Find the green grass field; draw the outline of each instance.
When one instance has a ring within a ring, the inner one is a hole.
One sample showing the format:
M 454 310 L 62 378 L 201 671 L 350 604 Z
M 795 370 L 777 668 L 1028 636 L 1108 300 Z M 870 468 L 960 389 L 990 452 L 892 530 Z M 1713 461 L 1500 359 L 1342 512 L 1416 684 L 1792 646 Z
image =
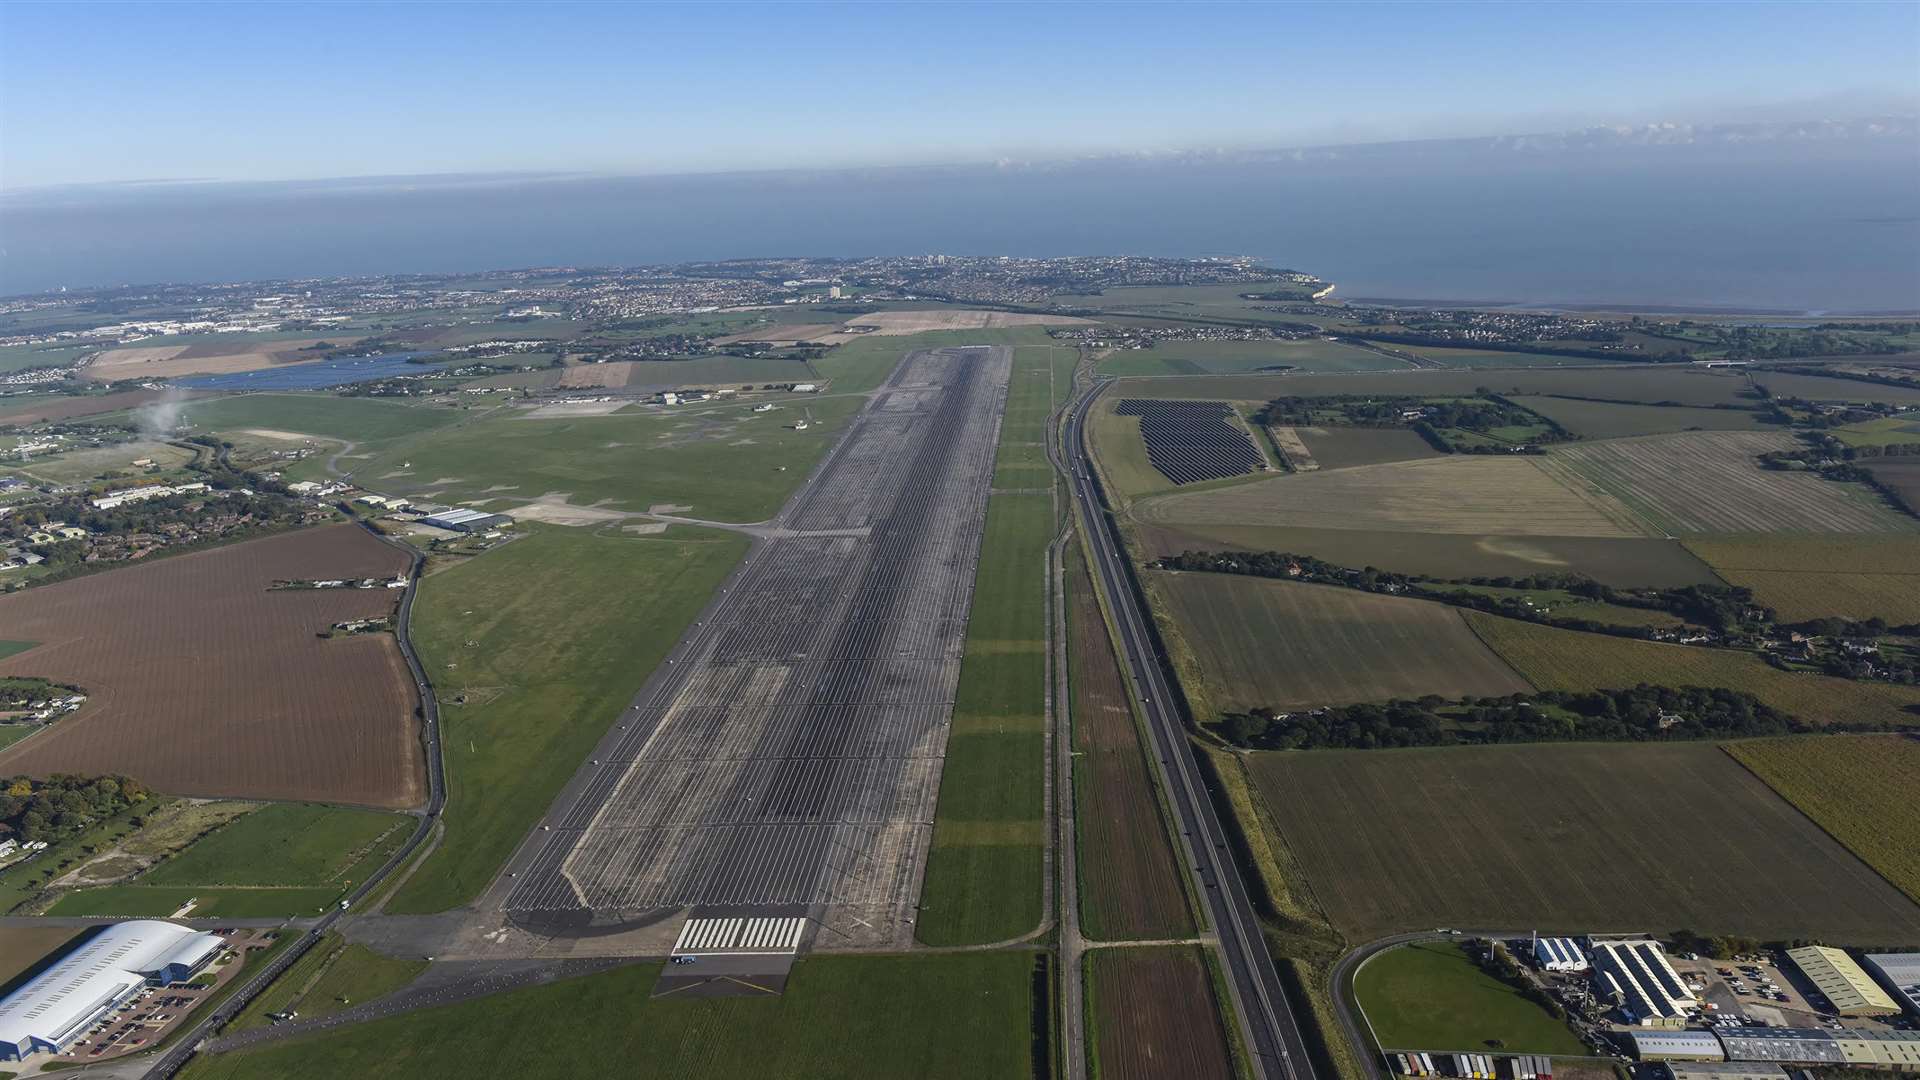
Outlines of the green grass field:
M 413 640 L 439 696 L 450 795 L 444 834 L 435 850 L 386 905 L 397 913 L 438 911 L 467 902 L 480 892 L 747 549 L 747 540 L 735 534 L 678 528 L 646 538 L 557 527 L 535 527 L 530 536 L 424 579 L 414 610 Z M 461 693 L 469 703 L 450 704 Z
M 1543 933 L 1665 932 L 1681 928 L 1770 939 L 1821 938 L 1833 944 L 1902 942 L 1920 935 L 1920 908 L 1711 742 L 1656 744 L 1551 744 L 1400 750 L 1320 751 L 1251 754 L 1247 764 L 1281 841 L 1292 854 L 1314 896 L 1349 942 L 1441 926 L 1536 928 Z M 1686 822 L 1685 850 L 1648 841 L 1647 829 L 1667 820 Z M 1634 794 L 1657 793 L 1658 810 Z
M 1920 903 L 1920 822 L 1913 810 L 1920 802 L 1920 741 L 1910 736 L 1892 735 L 1839 738 L 1813 737 L 1735 742 L 1727 745 L 1726 751 L 1912 899 Z
M 1920 416 L 1910 413 L 1901 416 L 1884 418 L 1834 429 L 1830 433 L 1849 446 L 1862 447 L 1920 443 Z
M 327 1080 L 345 1075 L 367 1080 L 472 1080 L 479 1077 L 557 1080 L 604 1074 L 617 1061 L 620 1075 L 634 1077 L 732 1078 L 753 1075 L 822 1078 L 1019 1078 L 1033 1075 L 1033 953 L 998 952 L 940 956 L 812 957 L 797 964 L 781 997 L 649 999 L 660 965 L 644 964 L 421 1011 L 251 1050 L 198 1057 L 182 1075 L 190 1080 Z
M 1741 373 L 1704 371 L 1683 366 L 1624 363 L 1592 367 L 1491 370 L 1434 370 L 1381 373 L 1218 376 L 1124 380 L 1108 392 L 1115 397 L 1136 396 L 1264 401 L 1283 396 L 1314 396 L 1352 394 L 1437 395 L 1473 394 L 1483 390 L 1510 395 L 1556 395 L 1617 401 L 1694 406 L 1725 404 L 1752 406 L 1761 401 Z
M 1861 380 L 1761 371 L 1754 374 L 1755 380 L 1765 385 L 1775 396 L 1803 398 L 1816 401 L 1847 402 L 1882 402 L 1902 404 L 1920 404 L 1920 389 L 1876 383 Z
M 1762 536 L 1690 537 L 1686 546 L 1711 566 L 1726 582 L 1751 588 L 1759 602 L 1775 609 L 1779 619 L 1795 621 L 1825 617 L 1864 619 L 1878 616 L 1895 625 L 1920 622 L 1920 535 L 1835 536 Z
M 979 562 L 995 572 L 982 574 L 976 584 L 921 901 L 917 935 L 933 945 L 986 943 L 1013 938 L 1032 930 L 1041 919 L 1044 863 L 1045 686 L 1047 645 L 1045 550 L 1056 528 L 1056 513 L 1051 494 L 1001 494 L 990 497 Z M 1018 349 L 1015 354 L 1010 400 L 1022 403 L 1020 412 L 1003 422 L 1000 448 L 1045 437 L 1045 416 L 1032 385 L 1051 386 L 1062 401 L 1068 392 L 1072 353 Z
M 1568 430 L 1584 438 L 1597 439 L 1669 433 L 1691 430 L 1783 430 L 1781 426 L 1764 423 L 1758 413 L 1742 409 L 1724 409 L 1634 404 L 1533 395 L 1512 397 L 1515 403 L 1555 421 Z
M 1451 698 L 1529 693 L 1532 688 L 1463 624 L 1458 610 L 1442 604 L 1328 586 L 1209 573 L 1152 573 L 1147 586 L 1158 607 L 1173 618 L 1173 635 L 1185 645 L 1199 679 L 1182 679 L 1200 720 L 1212 720 L 1216 711 L 1241 711 L 1262 706 L 1285 710 L 1414 697 L 1432 693 Z
M 270 1025 L 269 1013 L 297 1010 L 302 1020 L 328 1015 L 358 1003 L 374 999 L 403 988 L 417 978 L 429 965 L 425 959 L 397 959 L 380 955 L 362 945 L 347 943 L 336 934 L 329 933 L 243 1010 L 226 1030 L 243 1031 Z
M 164 917 L 191 901 L 196 901 L 191 917 L 273 918 L 318 915 L 337 902 L 343 890 L 336 887 L 270 888 L 227 888 L 192 885 L 180 886 L 153 886 L 136 884 L 97 887 L 63 895 L 46 913 L 52 916 Z
M 39 642 L 28 641 L 0 640 L 0 659 L 4 659 L 10 656 L 20 653 L 37 646 Z
M 360 483 L 378 491 L 455 502 L 484 501 L 488 509 L 511 512 L 515 506 L 550 495 L 576 506 L 604 504 L 612 509 L 637 512 L 658 504 L 681 506 L 689 516 L 728 521 L 759 521 L 771 517 L 840 435 L 864 402 L 858 396 L 796 397 L 770 413 L 756 414 L 745 404 L 590 417 L 530 418 L 521 410 L 502 410 L 420 436 L 382 445 L 371 457 L 342 459 Z M 807 431 L 792 430 L 805 411 L 814 421 Z
M 1484 1051 L 1494 1047 L 1509 1052 L 1581 1055 L 1588 1053 L 1580 1039 L 1563 1023 L 1495 977 L 1485 972 L 1456 943 L 1418 943 L 1390 949 L 1368 960 L 1355 975 L 1355 996 L 1383 1049 L 1426 1051 Z
M 1910 708 L 1920 704 L 1920 688 L 1782 671 L 1745 652 L 1644 641 L 1556 628 L 1464 610 L 1468 625 L 1522 675 L 1540 689 L 1587 690 L 1630 687 L 1643 682 L 1657 685 L 1722 687 L 1748 692 L 1765 702 L 1810 723 L 1885 723 L 1920 726 L 1920 714 Z
M 451 410 L 400 404 L 376 399 L 335 397 L 323 394 L 288 394 L 270 393 L 224 397 L 190 403 L 183 408 L 182 421 L 207 431 L 218 432 L 251 428 L 292 432 L 341 441 L 376 442 L 432 430 L 453 423 L 461 414 Z

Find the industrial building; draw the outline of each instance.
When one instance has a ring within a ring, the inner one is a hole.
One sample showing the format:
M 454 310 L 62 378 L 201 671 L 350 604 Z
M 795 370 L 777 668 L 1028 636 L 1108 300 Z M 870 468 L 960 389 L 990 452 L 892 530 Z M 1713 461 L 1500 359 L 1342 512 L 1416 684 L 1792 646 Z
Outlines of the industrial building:
M 1533 944 L 1534 958 L 1537 965 L 1542 970 L 1560 972 L 1579 972 L 1589 970 L 1591 965 L 1585 953 L 1572 938 L 1542 938 L 1536 937 Z
M 1645 939 L 1591 942 L 1590 956 L 1596 985 L 1601 996 L 1614 1002 L 1629 1023 L 1647 1027 L 1683 1027 L 1691 1013 L 1698 1011 L 1698 1002 L 1669 962 L 1660 943 Z
M 1785 1080 L 1786 1070 L 1778 1064 L 1750 1062 L 1673 1062 L 1665 1065 L 1662 1070 L 1666 1075 L 1667 1080 Z
M 1920 1035 L 1913 1032 L 1882 1029 L 1860 1029 L 1843 1028 L 1831 1032 L 1831 1036 L 1840 1049 L 1847 1064 L 1883 1070 L 1920 1071 Z
M 1729 1060 L 1806 1064 L 1846 1064 L 1846 1059 L 1839 1045 L 1828 1030 L 1813 1028 L 1755 1028 L 1744 1027 L 1726 1029 L 1719 1034 Z
M 1832 1008 L 1841 1016 L 1872 1017 L 1895 1015 L 1901 1010 L 1899 1006 L 1844 950 L 1823 946 L 1806 946 L 1787 950 L 1787 956 L 1827 999 Z
M 207 966 L 226 946 L 222 937 L 156 920 L 137 920 L 112 925 L 78 947 L 0 1001 L 0 1060 L 19 1060 L 39 1052 L 60 1053 L 145 987 L 171 985 L 189 980 Z
M 1628 1035 L 1635 1059 L 1645 1062 L 1661 1061 L 1676 1062 L 1723 1062 L 1726 1057 L 1725 1050 L 1718 1037 L 1708 1031 L 1687 1030 L 1681 1031 L 1635 1032 Z
M 1910 1012 L 1920 1015 L 1920 953 L 1881 953 L 1865 955 L 1866 965 L 1880 980 L 1884 986 L 1894 992 Z
M 514 521 L 505 515 L 487 513 L 463 507 L 432 514 L 421 519 L 422 523 L 447 530 L 466 533 L 481 532 L 489 529 L 511 527 Z

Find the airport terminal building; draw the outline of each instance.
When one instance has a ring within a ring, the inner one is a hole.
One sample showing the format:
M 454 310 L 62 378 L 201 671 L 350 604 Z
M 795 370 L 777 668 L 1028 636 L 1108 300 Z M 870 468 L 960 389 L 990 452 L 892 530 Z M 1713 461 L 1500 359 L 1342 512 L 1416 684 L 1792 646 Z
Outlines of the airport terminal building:
M 158 920 L 137 920 L 111 925 L 0 1001 L 0 1060 L 19 1060 L 38 1052 L 60 1053 L 143 988 L 185 982 L 204 969 L 225 947 L 224 938 Z

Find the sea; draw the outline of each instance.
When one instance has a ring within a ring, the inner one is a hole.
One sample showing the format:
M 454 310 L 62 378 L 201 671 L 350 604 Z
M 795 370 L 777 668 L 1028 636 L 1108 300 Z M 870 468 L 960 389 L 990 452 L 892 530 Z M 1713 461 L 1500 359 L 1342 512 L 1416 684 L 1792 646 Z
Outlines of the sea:
M 1152 160 L 664 177 L 425 177 L 296 184 L 126 186 L 0 196 L 0 295 L 81 286 L 657 263 L 749 257 L 920 254 L 1047 256 L 1116 253 L 1169 256 L 1252 255 L 1335 282 L 1339 297 L 1486 304 L 1744 312 L 1757 316 L 1920 312 L 1920 157 L 1910 142 L 1523 153 L 1383 154 L 1310 161 Z

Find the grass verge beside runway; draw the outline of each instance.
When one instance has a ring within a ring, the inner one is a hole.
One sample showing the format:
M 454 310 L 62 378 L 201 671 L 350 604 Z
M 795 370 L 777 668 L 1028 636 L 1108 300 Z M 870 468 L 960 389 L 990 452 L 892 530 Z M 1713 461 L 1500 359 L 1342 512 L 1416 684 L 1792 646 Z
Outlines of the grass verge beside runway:
M 815 956 L 796 965 L 782 997 L 649 999 L 660 965 L 646 964 L 420 1011 L 269 1046 L 197 1059 L 183 1075 L 190 1080 L 319 1080 L 349 1075 L 364 1080 L 468 1080 L 477 1076 L 548 1080 L 606 1074 L 614 1061 L 624 1076 L 694 1078 L 785 1076 L 861 1078 L 1014 1078 L 1034 1076 L 1034 953 L 1016 951 L 938 956 Z
M 917 936 L 930 945 L 978 944 L 1010 939 L 1032 931 L 1042 919 L 1044 875 L 1047 600 L 1046 549 L 1058 522 L 1052 494 L 995 494 L 989 500 L 963 661 L 943 770 L 935 826 L 921 893 Z M 1009 401 L 1022 404 L 1002 425 L 999 458 L 1012 445 L 1046 439 L 1046 417 L 1053 401 L 1065 399 L 1071 385 L 1065 350 L 1016 349 Z M 1052 387 L 1051 396 L 1035 397 L 1034 385 Z M 1039 486 L 1052 488 L 1050 471 Z
M 304 1020 L 340 1011 L 355 1003 L 372 1000 L 403 988 L 419 976 L 429 964 L 423 959 L 397 959 L 383 956 L 362 945 L 348 943 L 330 932 L 248 1005 L 226 1029 L 229 1034 L 269 1026 L 271 1012 L 297 1011 Z
M 747 539 L 731 533 L 679 528 L 648 537 L 537 526 L 530 536 L 424 580 L 414 609 L 413 640 L 439 696 L 449 795 L 443 835 L 434 851 L 388 902 L 386 910 L 402 914 L 437 911 L 468 902 L 478 895 L 747 549 Z
M 1369 959 L 1355 975 L 1355 994 L 1382 1048 L 1427 1051 L 1483 1051 L 1493 1046 L 1507 1052 L 1583 1055 L 1589 1051 L 1568 1027 L 1514 989 L 1481 969 L 1456 942 L 1428 942 L 1396 947 Z

